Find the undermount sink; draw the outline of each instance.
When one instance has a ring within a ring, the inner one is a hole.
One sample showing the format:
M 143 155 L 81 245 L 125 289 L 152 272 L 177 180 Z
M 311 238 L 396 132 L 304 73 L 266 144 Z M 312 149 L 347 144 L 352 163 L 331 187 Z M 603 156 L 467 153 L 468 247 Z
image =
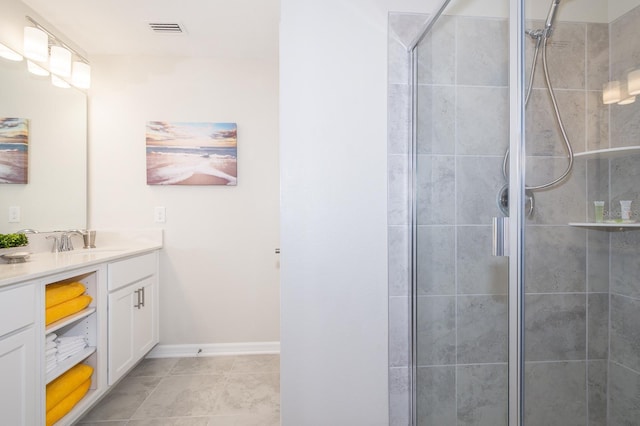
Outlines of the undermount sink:
M 71 255 L 78 255 L 99 254 L 112 253 L 121 252 L 125 250 L 121 248 L 92 248 L 88 249 L 78 248 L 80 249 L 75 249 L 71 251 L 63 252 L 59 252 L 60 254 Z

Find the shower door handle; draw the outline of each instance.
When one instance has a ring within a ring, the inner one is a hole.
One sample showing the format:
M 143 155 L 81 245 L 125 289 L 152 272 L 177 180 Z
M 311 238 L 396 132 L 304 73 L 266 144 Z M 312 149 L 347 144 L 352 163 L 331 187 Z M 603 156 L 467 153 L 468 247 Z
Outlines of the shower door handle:
M 492 243 L 492 252 L 493 256 L 509 256 L 509 217 L 494 217 L 492 221 L 493 222 Z

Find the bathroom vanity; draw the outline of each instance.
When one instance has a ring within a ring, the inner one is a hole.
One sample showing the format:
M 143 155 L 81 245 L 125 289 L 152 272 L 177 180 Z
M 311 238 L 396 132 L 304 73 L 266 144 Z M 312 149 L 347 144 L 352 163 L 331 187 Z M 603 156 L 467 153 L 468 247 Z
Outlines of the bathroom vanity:
M 123 240 L 95 249 L 79 249 L 61 253 L 39 252 L 33 253 L 25 264 L 0 264 L 0 378 L 0 412 L 3 416 L 2 424 L 33 426 L 45 424 L 45 386 L 79 363 L 93 367 L 89 392 L 55 425 L 68 425 L 79 419 L 125 374 L 159 342 L 158 319 L 158 259 L 162 241 L 161 233 L 158 238 L 127 241 Z M 73 314 L 45 326 L 45 289 L 49 284 L 81 282 L 92 300 L 89 306 Z M 52 333 L 61 336 L 83 336 L 89 345 L 82 351 L 59 363 L 54 369 L 47 372 L 45 364 L 45 337 Z

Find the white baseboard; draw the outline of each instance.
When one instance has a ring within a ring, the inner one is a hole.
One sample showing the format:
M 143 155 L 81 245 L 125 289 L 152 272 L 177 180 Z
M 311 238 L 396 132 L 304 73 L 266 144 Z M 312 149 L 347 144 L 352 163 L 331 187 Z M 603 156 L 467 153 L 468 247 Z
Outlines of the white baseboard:
M 236 355 L 269 354 L 280 354 L 280 342 L 250 342 L 248 343 L 232 343 L 210 344 L 159 345 L 155 346 L 146 356 L 146 358 L 163 358 L 186 357 L 202 357 L 213 356 Z

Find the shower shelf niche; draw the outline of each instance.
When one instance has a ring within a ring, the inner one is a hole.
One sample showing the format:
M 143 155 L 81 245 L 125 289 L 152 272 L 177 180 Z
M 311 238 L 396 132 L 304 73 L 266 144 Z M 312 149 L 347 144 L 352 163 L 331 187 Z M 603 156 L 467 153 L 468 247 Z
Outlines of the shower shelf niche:
M 636 230 L 640 230 L 640 223 L 602 223 L 586 223 L 572 222 L 567 225 L 575 227 L 588 228 L 597 230 L 608 231 L 617 231 Z
M 622 147 L 603 149 L 599 150 L 587 151 L 575 154 L 574 157 L 578 158 L 591 159 L 607 159 L 614 158 L 631 155 L 640 154 L 640 146 L 630 146 L 626 147 Z

